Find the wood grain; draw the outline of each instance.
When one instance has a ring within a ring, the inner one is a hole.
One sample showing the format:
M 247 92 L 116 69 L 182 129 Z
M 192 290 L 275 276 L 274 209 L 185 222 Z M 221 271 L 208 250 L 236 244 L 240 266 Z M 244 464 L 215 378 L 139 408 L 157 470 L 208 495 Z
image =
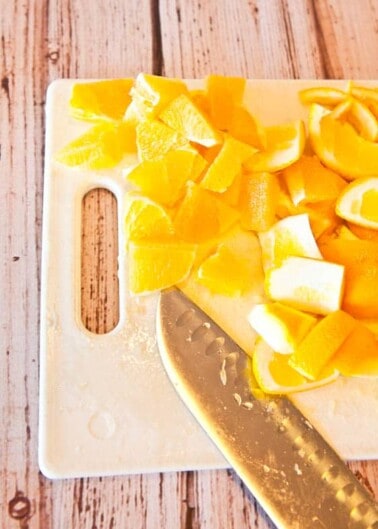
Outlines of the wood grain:
M 10 529 L 64 529 L 181 527 L 187 529 L 218 529 L 227 527 L 269 529 L 274 527 L 231 471 L 194 472 L 56 481 L 48 481 L 38 472 L 37 455 L 39 308 L 45 91 L 49 82 L 58 77 L 104 78 L 134 75 L 142 70 L 170 76 L 201 77 L 211 72 L 267 78 L 378 78 L 378 45 L 377 8 L 375 0 L 350 1 L 338 0 L 161 0 L 89 2 L 85 0 L 0 0 L 1 47 L 0 66 L 1 89 L 0 104 L 1 151 L 0 166 L 1 221 L 0 240 L 1 273 L 0 278 L 1 305 L 0 316 L 0 527 Z M 374 494 L 378 496 L 378 462 L 352 462 L 350 467 Z M 85 302 L 89 320 L 99 328 L 115 315 L 103 309 L 100 313 L 92 295 Z M 97 192 L 95 216 L 91 207 L 86 214 L 94 227 L 105 203 Z M 95 263 L 93 272 L 102 273 Z M 108 254 L 114 255 L 114 246 Z

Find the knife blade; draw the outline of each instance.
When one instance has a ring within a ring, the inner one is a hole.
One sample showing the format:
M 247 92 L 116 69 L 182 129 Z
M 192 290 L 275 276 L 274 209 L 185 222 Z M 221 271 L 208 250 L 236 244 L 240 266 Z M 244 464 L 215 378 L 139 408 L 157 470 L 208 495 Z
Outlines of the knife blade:
M 214 321 L 177 288 L 161 291 L 157 316 L 157 340 L 162 361 L 170 379 L 183 401 L 279 529 L 378 529 L 378 505 L 337 454 L 287 397 L 263 395 L 254 391 L 250 381 L 250 358 Z

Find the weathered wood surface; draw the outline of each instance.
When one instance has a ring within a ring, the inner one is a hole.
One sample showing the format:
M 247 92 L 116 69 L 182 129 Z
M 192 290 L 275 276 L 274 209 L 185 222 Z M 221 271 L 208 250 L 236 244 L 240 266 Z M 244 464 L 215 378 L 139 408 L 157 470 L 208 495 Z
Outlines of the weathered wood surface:
M 0 0 L 1 47 L 0 64 L 1 91 L 0 102 L 1 153 L 0 166 L 1 321 L 0 344 L 0 528 L 65 529 L 182 527 L 188 529 L 246 528 L 272 529 L 271 523 L 231 471 L 192 472 L 126 477 L 49 481 L 39 473 L 37 461 L 39 310 L 45 90 L 49 82 L 58 77 L 100 77 L 131 76 L 142 70 L 170 76 L 201 77 L 210 72 L 265 78 L 355 78 L 378 79 L 378 7 L 374 0 L 168 0 L 108 0 L 104 3 L 83 0 Z M 92 295 L 87 295 L 85 304 L 88 323 L 101 331 L 117 316 L 107 307 L 97 308 Z M 349 465 L 373 493 L 378 497 L 378 462 L 356 462 Z M 113 207 L 99 193 L 88 206 L 86 216 L 93 220 L 93 211 L 101 216 L 102 208 Z M 113 258 L 114 248 L 105 250 L 98 262 Z M 113 288 L 112 278 L 108 279 L 109 288 Z

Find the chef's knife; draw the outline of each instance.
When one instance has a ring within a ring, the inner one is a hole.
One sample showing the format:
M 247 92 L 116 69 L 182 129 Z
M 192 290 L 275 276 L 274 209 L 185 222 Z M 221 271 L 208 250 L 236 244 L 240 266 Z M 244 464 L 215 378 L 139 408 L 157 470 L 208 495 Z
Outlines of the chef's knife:
M 172 382 L 184 402 L 279 529 L 378 529 L 378 507 L 373 498 L 334 451 L 288 398 L 267 396 L 253 390 L 250 380 L 250 360 L 241 348 L 212 320 L 180 291 L 174 288 L 161 292 L 158 309 L 157 326 L 158 343 L 163 363 Z

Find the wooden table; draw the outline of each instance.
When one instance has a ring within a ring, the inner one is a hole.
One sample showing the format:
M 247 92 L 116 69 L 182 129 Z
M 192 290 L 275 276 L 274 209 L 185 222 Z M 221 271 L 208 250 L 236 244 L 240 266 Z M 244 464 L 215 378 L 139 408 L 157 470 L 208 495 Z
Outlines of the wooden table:
M 39 310 L 45 91 L 49 82 L 60 77 L 98 78 L 132 76 L 141 71 L 180 77 L 202 77 L 210 72 L 259 78 L 345 78 L 378 79 L 378 5 L 372 0 L 111 0 L 97 2 L 82 0 L 1 0 L 1 92 L 0 105 L 1 149 L 0 172 L 1 206 L 1 259 L 0 440 L 0 527 L 5 529 L 174 528 L 273 528 L 271 523 L 231 470 L 52 481 L 44 478 L 37 466 L 38 372 L 39 355 Z M 378 462 L 349 463 L 360 480 L 378 496 Z M 88 302 L 86 309 L 91 325 L 101 327 L 102 315 Z

